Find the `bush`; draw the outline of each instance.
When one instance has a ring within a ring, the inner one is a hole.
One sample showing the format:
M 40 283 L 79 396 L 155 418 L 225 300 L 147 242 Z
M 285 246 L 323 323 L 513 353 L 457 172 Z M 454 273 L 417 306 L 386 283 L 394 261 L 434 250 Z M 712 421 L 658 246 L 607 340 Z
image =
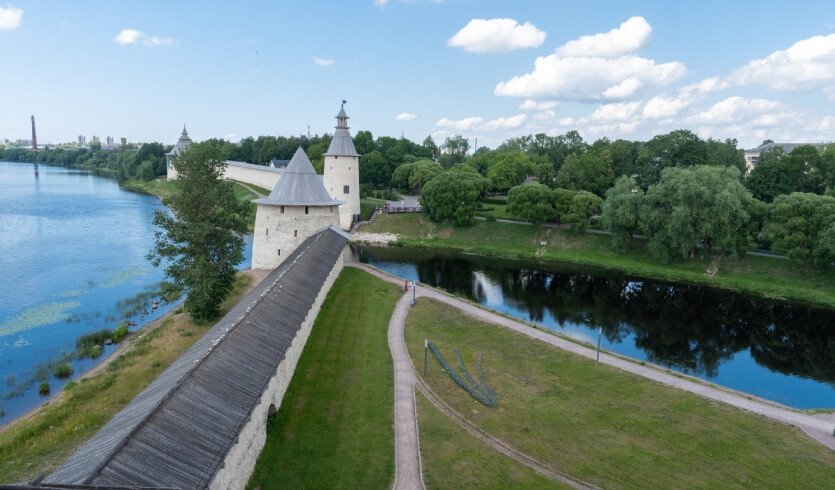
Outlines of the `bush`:
M 101 330 L 80 336 L 76 341 L 77 353 L 80 358 L 90 357 L 94 359 L 98 357 L 102 354 L 103 350 L 102 346 L 107 339 L 112 338 L 112 332 L 107 329 Z
M 129 334 L 128 325 L 126 322 L 121 322 L 118 326 L 112 333 L 111 338 L 112 342 L 116 343 L 120 342 Z
M 74 371 L 72 366 L 68 363 L 59 364 L 53 368 L 53 373 L 56 378 L 60 379 L 64 379 L 68 378 L 72 375 Z
M 40 395 L 45 396 L 49 394 L 50 392 L 50 386 L 49 382 L 45 381 L 44 381 L 40 383 L 38 391 Z
M 516 186 L 510 189 L 507 205 L 507 211 L 516 216 L 534 224 L 539 224 L 556 218 L 556 211 L 553 204 L 554 200 L 554 195 L 550 188 L 542 184 L 535 183 Z

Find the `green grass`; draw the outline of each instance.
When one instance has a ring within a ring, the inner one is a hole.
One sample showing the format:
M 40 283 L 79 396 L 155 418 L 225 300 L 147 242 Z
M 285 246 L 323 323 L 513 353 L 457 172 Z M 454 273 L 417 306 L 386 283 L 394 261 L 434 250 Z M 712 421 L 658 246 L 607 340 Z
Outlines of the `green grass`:
M 493 450 L 454 422 L 430 403 L 421 393 L 416 394 L 421 456 L 423 467 L 424 483 L 428 489 L 465 488 L 494 489 L 537 489 L 570 488 L 538 474 L 533 470 Z
M 167 180 L 167 176 L 162 176 L 150 181 L 144 181 L 137 179 L 131 179 L 121 185 L 128 190 L 153 195 L 162 199 L 169 197 L 175 193 L 177 189 L 177 184 L 176 180 Z
M 132 345 L 97 374 L 66 385 L 62 393 L 32 415 L 11 423 L 0 430 L 0 482 L 15 482 L 32 480 L 38 475 L 50 473 L 130 401 L 210 327 L 212 323 L 198 324 L 191 321 L 186 314 L 174 312 L 155 328 L 137 334 Z M 222 315 L 240 300 L 250 281 L 250 276 L 239 274 L 232 294 L 224 303 Z
M 482 205 L 481 209 L 477 211 L 476 215 L 485 217 L 492 216 L 498 219 L 506 219 L 520 221 L 524 221 L 524 220 L 511 214 L 507 210 L 507 204 L 494 204 L 486 203 Z
M 485 408 L 460 389 L 430 356 L 427 381 L 440 396 L 479 427 L 549 465 L 604 488 L 835 488 L 835 453 L 794 428 L 609 367 L 528 338 L 498 326 L 480 322 L 444 304 L 423 298 L 407 317 L 406 345 L 415 363 L 423 363 L 423 339 L 432 339 L 448 359 L 455 359 L 452 349 L 460 349 L 464 361 L 473 373 L 476 353 L 483 353 L 483 369 L 487 379 L 499 395 L 501 405 L 496 409 Z
M 835 270 L 823 271 L 792 261 L 767 257 L 745 256 L 736 260 L 726 257 L 721 259 L 718 272 L 713 278 L 705 275 L 713 257 L 682 260 L 664 264 L 645 252 L 642 242 L 636 241 L 629 252 L 623 254 L 613 251 L 609 236 L 543 227 L 495 222 L 477 222 L 474 226 L 460 228 L 432 222 L 422 214 L 380 215 L 372 224 L 363 226 L 360 231 L 373 232 L 389 232 L 398 234 L 402 245 L 453 250 L 482 255 L 534 259 L 545 262 L 562 262 L 613 269 L 638 276 L 669 281 L 687 282 L 758 294 L 771 298 L 797 301 L 835 307 Z
M 371 216 L 376 208 L 384 205 L 385 201 L 369 198 L 364 198 L 360 200 L 361 211 L 360 214 L 360 221 L 367 221 Z
M 281 406 L 268 422 L 267 439 L 248 488 L 389 488 L 394 473 L 393 420 L 393 369 L 387 342 L 387 326 L 396 302 L 402 294 L 397 287 L 383 282 L 362 271 L 346 267 L 338 278 L 323 305 Z

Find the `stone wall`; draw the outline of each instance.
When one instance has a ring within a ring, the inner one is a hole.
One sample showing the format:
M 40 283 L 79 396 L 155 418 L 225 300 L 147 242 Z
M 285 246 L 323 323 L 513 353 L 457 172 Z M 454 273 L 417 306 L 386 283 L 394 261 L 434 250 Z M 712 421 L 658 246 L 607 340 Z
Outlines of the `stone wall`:
M 227 167 L 224 176 L 224 178 L 255 185 L 271 191 L 275 186 L 281 175 L 281 170 L 270 167 L 239 162 L 227 161 Z
M 252 269 L 274 269 L 307 238 L 319 231 L 332 225 L 339 226 L 339 212 L 337 206 L 278 206 L 259 204 L 257 207 L 255 224 L 253 234 Z
M 344 253 L 338 259 L 318 294 L 311 308 L 286 353 L 284 360 L 280 363 L 274 376 L 270 381 L 259 403 L 253 411 L 248 422 L 242 430 L 237 440 L 228 453 L 221 468 L 212 481 L 209 488 L 214 489 L 244 489 L 252 474 L 258 457 L 266 442 L 266 425 L 271 405 L 276 409 L 280 408 L 285 393 L 294 373 L 297 364 L 311 331 L 313 324 L 330 289 L 344 266 Z

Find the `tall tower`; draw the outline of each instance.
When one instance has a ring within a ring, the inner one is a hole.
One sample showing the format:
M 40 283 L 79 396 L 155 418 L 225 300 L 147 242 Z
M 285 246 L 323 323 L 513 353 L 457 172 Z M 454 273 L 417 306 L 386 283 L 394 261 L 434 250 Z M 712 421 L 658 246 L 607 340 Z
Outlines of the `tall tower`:
M 32 136 L 31 141 L 33 151 L 38 149 L 36 133 L 35 120 L 34 115 L 31 116 Z
M 193 143 L 187 132 L 185 124 L 184 125 L 183 130 L 176 144 L 175 144 L 170 152 L 166 153 L 167 173 L 167 180 L 173 180 L 178 178 L 178 174 L 172 163 L 173 159 L 179 155 Z
M 348 117 L 344 110 L 345 101 L 343 99 L 341 108 L 337 116 L 337 126 L 329 147 L 324 156 L 324 173 L 323 180 L 326 189 L 334 199 L 346 202 L 339 207 L 340 221 L 340 227 L 346 230 L 350 229 L 353 223 L 359 219 L 360 210 L 359 167 L 359 155 L 356 150 L 347 123 Z

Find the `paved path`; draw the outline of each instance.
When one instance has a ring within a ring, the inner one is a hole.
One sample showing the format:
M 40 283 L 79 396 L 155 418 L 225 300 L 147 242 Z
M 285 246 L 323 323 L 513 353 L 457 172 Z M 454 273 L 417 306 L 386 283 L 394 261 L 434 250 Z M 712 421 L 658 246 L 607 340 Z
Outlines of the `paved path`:
M 396 469 L 394 489 L 424 489 L 422 476 L 414 394 L 414 389 L 417 379 L 404 343 L 403 326 L 410 304 L 409 296 L 405 295 L 398 302 L 390 320 L 388 331 L 388 342 L 394 365 L 395 411 L 395 461 Z M 403 284 L 398 279 L 397 284 Z

